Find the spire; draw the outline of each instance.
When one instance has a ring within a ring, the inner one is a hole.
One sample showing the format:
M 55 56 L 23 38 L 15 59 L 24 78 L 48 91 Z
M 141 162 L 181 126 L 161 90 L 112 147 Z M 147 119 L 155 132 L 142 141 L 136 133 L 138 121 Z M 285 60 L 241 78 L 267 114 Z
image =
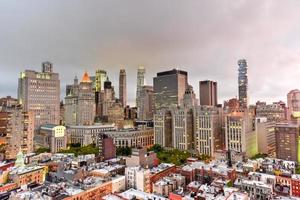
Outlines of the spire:
M 90 83 L 91 81 L 87 71 L 86 70 L 82 78 L 81 82 L 84 83 Z

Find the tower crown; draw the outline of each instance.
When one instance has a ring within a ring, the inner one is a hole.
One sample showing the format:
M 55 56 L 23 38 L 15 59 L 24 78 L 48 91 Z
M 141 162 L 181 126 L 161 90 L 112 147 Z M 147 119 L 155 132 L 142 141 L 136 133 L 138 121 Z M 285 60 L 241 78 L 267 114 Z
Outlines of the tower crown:
M 86 70 L 82 78 L 81 82 L 84 83 L 90 83 L 91 81 L 91 80 L 89 76 L 87 71 Z

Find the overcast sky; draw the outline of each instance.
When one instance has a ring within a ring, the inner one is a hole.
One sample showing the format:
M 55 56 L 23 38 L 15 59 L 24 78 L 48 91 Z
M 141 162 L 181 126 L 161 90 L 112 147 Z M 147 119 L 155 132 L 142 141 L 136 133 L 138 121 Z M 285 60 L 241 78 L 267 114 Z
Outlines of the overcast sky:
M 225 99 L 237 96 L 237 60 L 241 58 L 247 59 L 249 68 L 249 87 L 250 101 L 263 100 L 270 102 L 280 100 L 286 101 L 286 95 L 289 90 L 300 87 L 300 1 L 242 0 L 185 0 L 80 0 L 47 0 L 25 1 L 1 0 L 0 8 L 0 96 L 10 95 L 16 97 L 19 72 L 27 69 L 40 70 L 42 61 L 51 61 L 54 65 L 54 70 L 60 74 L 62 98 L 65 94 L 65 85 L 72 82 L 75 75 L 81 77 L 85 69 L 92 75 L 97 68 L 107 70 L 118 94 L 118 75 L 120 67 L 124 65 L 127 72 L 128 102 L 134 102 L 136 86 L 136 70 L 139 65 L 144 65 L 146 69 L 146 83 L 152 85 L 155 74 L 160 71 L 171 69 L 175 67 L 188 71 L 189 75 L 189 81 L 198 96 L 198 80 L 210 79 L 218 82 L 218 94 L 220 103 Z

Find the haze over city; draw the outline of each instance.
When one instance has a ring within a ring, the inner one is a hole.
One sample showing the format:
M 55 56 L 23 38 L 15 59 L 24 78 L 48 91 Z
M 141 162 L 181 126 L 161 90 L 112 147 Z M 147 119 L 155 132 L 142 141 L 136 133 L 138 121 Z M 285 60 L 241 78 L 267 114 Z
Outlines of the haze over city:
M 153 78 L 157 72 L 174 68 L 182 69 L 189 73 L 189 81 L 198 96 L 198 80 L 210 79 L 218 82 L 218 94 L 220 103 L 225 99 L 237 96 L 237 60 L 241 58 L 247 59 L 248 67 L 250 103 L 260 100 L 275 101 L 282 100 L 286 101 L 286 92 L 298 87 L 300 69 L 299 64 L 300 43 L 297 39 L 300 33 L 299 17 L 300 1 L 286 1 L 282 3 L 278 1 L 176 1 L 147 1 L 143 0 L 135 1 L 91 1 L 87 4 L 83 1 L 18 1 L 8 0 L 1 2 L 0 11 L 1 37 L 0 60 L 1 77 L 0 82 L 0 96 L 10 95 L 16 97 L 19 73 L 27 69 L 40 70 L 42 62 L 47 60 L 53 63 L 55 72 L 60 73 L 61 87 L 61 100 L 65 95 L 65 85 L 72 82 L 76 74 L 80 79 L 86 69 L 91 75 L 99 68 L 107 71 L 113 85 L 118 86 L 118 71 L 123 65 L 127 71 L 128 81 L 128 102 L 134 106 L 136 85 L 136 69 L 140 64 L 146 67 L 146 83 L 153 85 Z

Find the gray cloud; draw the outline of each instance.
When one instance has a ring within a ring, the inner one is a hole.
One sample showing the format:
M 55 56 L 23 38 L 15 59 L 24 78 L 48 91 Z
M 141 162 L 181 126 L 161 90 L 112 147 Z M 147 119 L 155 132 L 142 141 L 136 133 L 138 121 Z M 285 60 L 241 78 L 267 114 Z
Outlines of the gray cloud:
M 71 0 L 34 0 L 25 1 L 3 0 L 0 6 L 0 96 L 9 95 L 16 96 L 17 86 L 17 79 L 20 71 L 27 69 L 40 70 L 40 62 L 47 60 L 54 62 L 55 71 L 60 73 L 62 92 L 66 83 L 71 83 L 75 75 L 81 76 L 85 69 L 94 74 L 95 69 L 100 68 L 107 70 L 116 88 L 118 84 L 118 71 L 121 66 L 125 66 L 127 71 L 130 102 L 134 102 L 135 90 L 136 69 L 139 64 L 145 65 L 147 72 L 146 82 L 152 85 L 152 77 L 159 71 L 179 67 L 189 72 L 189 80 L 198 94 L 198 81 L 204 79 L 212 79 L 218 81 L 220 101 L 237 95 L 237 59 L 242 58 L 247 58 L 249 66 L 249 83 L 251 102 L 265 99 L 269 101 L 285 100 L 286 93 L 290 90 L 298 87 L 300 70 L 300 43 L 298 39 L 300 32 L 299 17 L 300 2 L 296 0 L 281 1 L 211 0 L 196 0 L 186 1 L 176 0 L 154 1 L 138 0 L 93 0 L 87 1 Z

